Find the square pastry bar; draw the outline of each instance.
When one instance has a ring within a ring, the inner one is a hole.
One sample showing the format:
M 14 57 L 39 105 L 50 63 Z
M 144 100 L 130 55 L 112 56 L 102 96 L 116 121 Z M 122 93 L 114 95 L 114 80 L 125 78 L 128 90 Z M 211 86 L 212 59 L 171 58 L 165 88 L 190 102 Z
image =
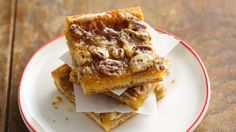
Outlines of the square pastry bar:
M 156 83 L 146 83 L 139 86 L 137 86 L 126 89 L 127 90 L 120 95 L 116 95 L 115 93 L 108 91 L 109 92 L 100 93 L 106 96 L 110 97 L 115 100 L 136 110 L 138 110 L 138 108 L 142 106 L 145 100 L 148 96 L 150 92 L 151 92 L 156 88 L 158 83 L 154 82 Z M 52 72 L 52 75 L 55 79 L 55 75 L 57 78 L 57 76 L 61 77 L 65 76 L 66 77 L 70 75 L 71 69 L 68 65 L 64 64 L 65 65 L 62 65 Z M 72 84 L 73 81 L 69 83 L 72 83 L 69 85 L 72 85 Z M 69 79 L 65 78 L 66 81 Z
M 83 112 L 95 121 L 104 129 L 107 131 L 110 131 L 110 129 L 114 128 L 122 124 L 129 119 L 136 115 L 136 113 L 135 112 L 125 113 L 111 112 L 103 113 L 85 112 Z M 74 94 L 73 83 L 69 81 L 69 74 L 71 70 L 69 66 L 65 65 L 63 65 L 52 71 L 52 76 L 54 80 L 55 84 L 57 88 L 71 103 L 75 104 L 75 98 Z
M 64 27 L 64 31 L 69 49 L 72 57 L 73 63 L 72 73 L 70 77 L 73 82 L 81 86 L 85 95 L 107 92 L 113 89 L 124 87 L 130 88 L 160 81 L 163 79 L 164 72 L 167 68 L 167 64 L 165 60 L 154 53 L 151 41 L 151 37 L 142 21 L 143 17 L 141 9 L 137 7 L 133 8 L 130 8 L 105 12 L 97 14 L 91 14 L 71 16 L 67 17 Z M 115 97 L 111 94 L 106 94 L 112 97 Z
M 113 128 L 117 127 L 122 124 L 129 119 L 136 115 L 136 113 L 134 112 L 127 113 L 111 112 L 103 113 L 87 112 L 83 112 L 99 124 L 105 131 L 109 131 Z M 70 79 L 69 75 L 71 71 L 71 69 L 68 65 L 64 64 L 65 65 L 62 65 L 57 68 L 51 73 L 54 80 L 54 82 L 59 92 L 60 91 L 71 103 L 75 104 L 75 97 L 74 93 L 73 84 L 70 80 L 69 77 Z M 154 89 L 158 95 L 156 95 L 158 99 L 159 99 L 164 96 L 163 90 L 159 88 L 159 84 L 156 88 L 156 85 Z M 129 90 L 133 88 L 131 88 L 127 90 L 121 95 L 121 98 L 126 98 L 122 95 L 124 94 L 124 96 L 127 92 L 131 92 Z M 132 94 L 130 95 L 135 94 L 140 95 L 136 90 L 132 90 Z M 127 100 L 129 100 L 129 98 L 124 99 Z M 119 99 L 117 100 L 121 100 L 123 99 Z M 133 98 L 137 96 L 132 97 Z

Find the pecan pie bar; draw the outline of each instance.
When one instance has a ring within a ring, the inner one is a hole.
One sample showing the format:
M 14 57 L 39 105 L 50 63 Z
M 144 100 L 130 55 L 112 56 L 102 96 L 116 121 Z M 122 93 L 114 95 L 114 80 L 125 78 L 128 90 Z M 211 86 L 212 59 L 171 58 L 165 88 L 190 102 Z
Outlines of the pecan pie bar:
M 113 128 L 117 127 L 122 124 L 129 119 L 136 115 L 137 114 L 133 112 L 129 113 L 120 113 L 116 112 L 102 113 L 86 112 L 85 114 L 87 115 L 98 123 L 105 131 L 109 131 Z M 71 69 L 66 65 L 62 65 L 52 72 L 52 76 L 58 89 L 62 94 L 66 96 L 67 99 L 74 104 L 75 103 L 75 99 L 74 94 L 73 85 L 69 80 L 69 73 Z
M 152 91 L 157 87 L 157 83 L 147 83 L 142 85 L 133 87 L 128 89 L 119 96 L 110 91 L 108 92 L 100 93 L 102 94 L 110 97 L 115 100 L 128 106 L 136 110 L 138 110 L 139 107 L 142 106 L 145 100 L 151 91 Z M 65 64 L 61 66 L 51 73 L 56 74 L 59 76 L 62 75 L 68 75 L 65 77 L 69 76 L 71 69 L 68 65 Z M 65 89 L 68 84 L 69 90 L 72 86 L 73 88 L 72 83 L 67 83 L 67 85 L 64 84 Z M 73 92 L 70 94 L 73 95 Z M 68 79 L 63 79 L 66 80 Z M 63 83 L 62 81 L 61 83 Z M 71 91 L 70 89 L 69 91 Z
M 160 63 L 160 57 L 154 54 L 151 42 L 151 37 L 142 21 L 143 19 L 142 10 L 138 7 L 125 9 L 109 11 L 97 14 L 92 14 L 72 16 L 67 17 L 64 27 L 64 31 L 73 62 L 73 73 L 72 80 L 76 80 L 75 83 L 79 84 L 83 90 L 84 95 L 107 92 L 112 89 L 123 87 L 132 87 L 141 85 L 147 83 L 156 82 L 162 80 L 164 71 L 166 68 L 164 63 Z

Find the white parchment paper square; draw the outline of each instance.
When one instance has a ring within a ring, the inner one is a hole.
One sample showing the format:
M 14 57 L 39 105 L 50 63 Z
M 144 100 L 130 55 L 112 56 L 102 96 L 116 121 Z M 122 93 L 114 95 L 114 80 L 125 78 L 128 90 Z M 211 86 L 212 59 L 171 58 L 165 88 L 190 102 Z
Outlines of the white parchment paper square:
M 79 112 L 94 112 L 98 113 L 109 112 L 117 112 L 124 113 L 131 112 L 135 112 L 133 109 L 120 103 L 116 101 L 115 101 L 109 97 L 99 94 L 92 95 L 88 96 L 84 96 L 82 90 L 78 85 L 74 84 L 75 97 L 76 101 L 76 111 Z M 156 116 L 157 114 L 157 109 L 156 98 L 153 92 L 152 91 L 145 101 L 143 105 L 143 106 L 140 107 L 138 111 L 136 111 L 137 113 L 142 114 Z

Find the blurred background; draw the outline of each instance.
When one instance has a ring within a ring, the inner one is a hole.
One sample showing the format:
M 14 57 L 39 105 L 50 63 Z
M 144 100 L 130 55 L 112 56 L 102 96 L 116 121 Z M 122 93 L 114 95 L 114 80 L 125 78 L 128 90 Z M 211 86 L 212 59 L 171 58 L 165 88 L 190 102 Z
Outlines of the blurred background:
M 201 132 L 210 131 L 236 131 L 236 127 L 235 123 L 236 117 L 236 0 L 204 0 L 200 1 L 194 0 L 131 0 L 126 1 L 122 0 L 32 0 L 0 0 L 0 91 L 0 131 L 9 131 L 14 132 L 27 130 L 20 116 L 17 101 L 17 90 L 22 72 L 28 60 L 37 49 L 49 40 L 61 34 L 65 16 L 86 13 L 95 13 L 109 10 L 135 6 L 140 6 L 144 13 L 145 21 L 151 24 L 152 26 L 161 28 L 178 36 L 187 42 L 190 46 L 194 48 L 202 59 L 207 68 L 211 83 L 212 92 L 210 105 L 207 113 L 202 122 L 196 130 Z

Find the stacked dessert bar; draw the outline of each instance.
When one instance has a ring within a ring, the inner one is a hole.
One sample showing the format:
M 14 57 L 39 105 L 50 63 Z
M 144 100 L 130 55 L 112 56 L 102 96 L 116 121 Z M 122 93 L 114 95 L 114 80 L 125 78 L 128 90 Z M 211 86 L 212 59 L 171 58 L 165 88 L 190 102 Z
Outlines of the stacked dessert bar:
M 83 92 L 83 96 L 89 96 L 93 94 L 101 94 L 136 110 L 138 110 L 143 104 L 145 100 L 149 95 L 157 86 L 159 82 L 163 80 L 163 76 L 168 68 L 168 61 L 164 58 L 158 56 L 155 53 L 151 43 L 151 37 L 149 33 L 146 29 L 147 28 L 143 22 L 143 15 L 141 10 L 138 6 L 133 8 L 130 8 L 105 12 L 96 14 L 90 14 L 71 16 L 67 16 L 64 28 L 64 32 L 71 57 L 73 61 L 73 66 L 71 67 L 65 64 L 55 69 L 52 73 L 56 85 L 59 91 L 65 95 L 70 102 L 75 103 L 73 84 L 79 85 Z M 135 115 L 137 112 L 123 113 L 114 112 L 102 113 L 87 112 L 86 114 L 94 120 L 107 131 L 116 127 Z M 113 89 L 127 88 L 120 96 L 111 91 Z

